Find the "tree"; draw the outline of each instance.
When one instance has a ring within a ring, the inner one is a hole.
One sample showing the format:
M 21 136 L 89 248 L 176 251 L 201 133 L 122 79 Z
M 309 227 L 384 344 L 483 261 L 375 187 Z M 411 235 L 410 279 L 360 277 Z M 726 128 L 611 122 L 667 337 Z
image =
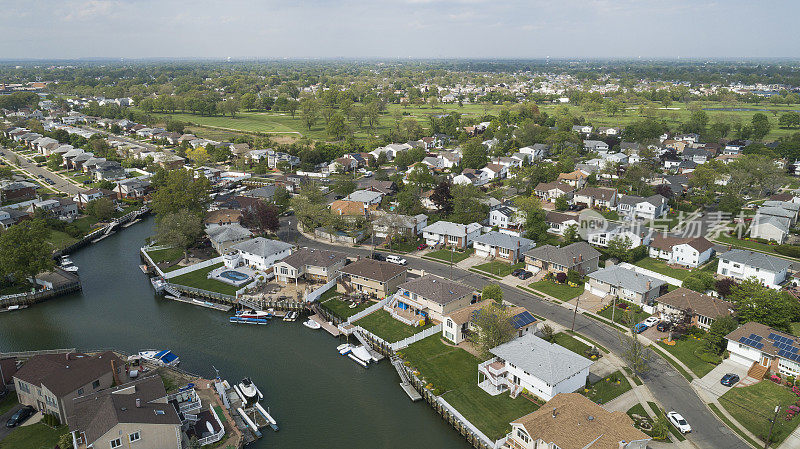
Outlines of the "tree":
M 56 153 L 50 155 L 47 162 L 47 167 L 52 171 L 57 171 L 63 168 L 63 158 L 61 154 Z
M 682 286 L 694 291 L 701 293 L 704 293 L 714 287 L 714 276 L 709 273 L 701 271 L 696 271 L 683 280 Z
M 17 282 L 21 282 L 53 267 L 52 248 L 47 240 L 50 234 L 50 230 L 46 226 L 43 220 L 34 219 L 25 221 L 11 227 L 0 235 L 0 277 L 13 277 Z
M 73 437 L 72 433 L 67 433 L 63 434 L 59 437 L 58 444 L 59 449 L 74 449 L 73 442 Z
M 482 299 L 488 299 L 496 302 L 502 304 L 503 297 L 503 293 L 502 289 L 499 285 L 495 284 L 486 284 L 482 290 Z
M 157 222 L 156 239 L 160 244 L 180 249 L 184 251 L 184 258 L 188 260 L 188 250 L 195 242 L 199 238 L 203 235 L 204 231 L 202 218 L 198 214 L 194 213 L 187 209 L 184 209 L 179 211 L 166 214 Z
M 256 96 L 252 93 L 245 93 L 240 99 L 240 104 L 243 110 L 251 110 L 255 108 L 256 102 Z
M 330 117 L 327 121 L 327 125 L 326 127 L 328 135 L 332 138 L 336 140 L 340 140 L 347 136 L 350 132 L 349 128 L 345 120 L 345 117 L 341 113 L 337 112 L 330 116 Z
M 744 205 L 744 201 L 741 197 L 731 194 L 725 194 L 719 199 L 718 209 L 723 212 L 730 214 L 730 216 L 736 216 L 740 212 L 743 205 Z
M 543 324 L 539 329 L 539 330 L 543 337 L 543 339 L 551 343 L 553 343 L 555 339 L 555 332 L 553 328 L 548 324 Z
M 245 209 L 242 214 L 242 222 L 246 227 L 258 229 L 261 232 L 268 231 L 273 233 L 277 232 L 280 227 L 279 216 L 280 212 L 277 206 L 266 203 L 262 201 L 258 201 L 250 208 Z
M 336 181 L 332 189 L 337 195 L 346 196 L 350 194 L 356 190 L 357 186 L 354 180 L 346 179 L 341 179 Z
M 472 185 L 454 185 L 451 191 L 453 196 L 452 206 L 453 204 L 453 210 L 451 214 L 448 218 L 451 221 L 464 224 L 479 222 L 485 219 L 488 213 L 488 206 L 481 202 L 487 195 L 477 187 Z
M 435 180 L 428 166 L 424 164 L 418 163 L 408 172 L 407 179 L 408 184 L 414 187 L 417 193 L 419 194 L 423 191 L 428 189 L 434 185 Z
M 537 241 L 546 240 L 548 226 L 546 222 L 546 213 L 542 207 L 538 198 L 532 195 L 528 197 L 516 197 L 515 202 L 519 210 L 518 214 L 524 216 L 524 227 L 527 238 Z
M 726 349 L 727 343 L 725 336 L 727 335 L 738 327 L 737 319 L 730 315 L 726 315 L 715 318 L 704 337 L 705 348 L 708 352 L 719 355 Z
M 186 152 L 186 156 L 193 161 L 195 165 L 200 166 L 206 165 L 210 162 L 211 158 L 208 151 L 202 147 L 195 148 L 189 148 Z
M 517 332 L 511 321 L 512 317 L 508 308 L 496 303 L 492 303 L 479 310 L 475 315 L 472 322 L 477 330 L 469 335 L 469 340 L 484 354 L 488 357 L 489 350 L 511 340 Z
M 286 210 L 289 206 L 290 195 L 284 186 L 277 186 L 273 195 L 273 201 L 276 206 L 282 211 Z
M 564 242 L 568 244 L 580 241 L 581 239 L 578 230 L 578 225 L 573 224 L 573 225 L 568 226 L 565 230 L 563 234 Z
M 778 122 L 779 123 L 779 127 L 784 128 L 793 128 L 800 127 L 800 113 L 796 112 L 788 112 L 781 115 Z
M 568 201 L 565 194 L 560 196 L 555 199 L 555 206 L 556 210 L 560 211 L 564 211 L 568 209 L 569 207 Z
M 734 288 L 739 285 L 732 279 L 728 278 L 724 278 L 715 282 L 714 288 L 720 296 L 724 298 L 731 294 Z
M 325 223 L 326 218 L 331 215 L 327 205 L 324 200 L 324 196 L 317 185 L 313 183 L 306 183 L 301 189 L 300 194 L 290 199 L 290 204 L 296 215 L 299 222 L 304 229 L 311 231 Z
M 481 143 L 480 139 L 474 138 L 466 142 L 462 148 L 462 156 L 461 165 L 465 168 L 479 169 L 484 167 L 487 164 L 488 156 L 486 147 Z
M 300 103 L 301 117 L 308 130 L 310 131 L 317 121 L 319 109 L 318 104 L 316 100 L 312 98 L 304 98 Z
M 800 314 L 800 305 L 788 293 L 776 290 L 763 286 L 757 279 L 751 278 L 734 287 L 731 293 L 726 299 L 733 303 L 736 308 L 739 321 L 743 323 L 754 321 L 775 328 L 790 332 L 790 325 Z
M 763 139 L 769 132 L 771 128 L 768 117 L 762 113 L 757 113 L 753 115 L 751 121 L 752 137 L 757 140 Z
M 632 247 L 632 241 L 630 237 L 626 235 L 627 236 L 619 236 L 615 237 L 608 242 L 607 251 L 610 256 L 622 261 L 629 261 L 628 255 Z
M 151 195 L 151 208 L 157 216 L 157 220 L 168 214 L 180 211 L 185 209 L 200 216 L 204 214 L 210 201 L 210 182 L 203 176 L 196 178 L 191 171 L 184 169 L 166 171 L 160 170 L 156 172 L 152 178 L 153 191 Z
M 631 329 L 630 334 L 619 334 L 620 342 L 623 348 L 622 358 L 638 378 L 650 371 L 650 363 L 652 359 L 652 354 L 640 340 L 638 334 Z
M 112 218 L 116 208 L 112 201 L 108 198 L 103 197 L 90 201 L 86 205 L 86 213 L 99 221 L 104 222 Z
M 451 193 L 451 183 L 447 180 L 442 180 L 433 190 L 430 199 L 438 209 L 438 211 L 444 215 L 448 215 L 451 213 L 453 205 L 452 204 L 453 197 Z
M 239 110 L 239 102 L 234 99 L 229 99 L 229 100 L 222 101 L 218 107 L 219 110 L 230 115 L 233 118 Z

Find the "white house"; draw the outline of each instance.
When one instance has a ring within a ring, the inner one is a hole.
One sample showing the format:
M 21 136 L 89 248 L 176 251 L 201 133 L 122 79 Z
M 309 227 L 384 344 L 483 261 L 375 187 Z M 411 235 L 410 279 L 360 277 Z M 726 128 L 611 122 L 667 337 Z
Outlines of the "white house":
M 294 246 L 291 244 L 276 240 L 272 240 L 261 237 L 257 237 L 246 241 L 235 244 L 231 248 L 236 251 L 247 266 L 259 270 L 266 271 L 272 268 L 275 263 L 291 254 Z
M 346 201 L 350 201 L 363 203 L 365 205 L 379 205 L 384 195 L 382 193 L 371 190 L 356 190 L 347 196 L 342 200 Z
M 274 264 L 274 271 L 279 282 L 296 282 L 300 278 L 328 282 L 335 278 L 339 275 L 339 270 L 345 265 L 347 258 L 347 254 L 327 250 L 310 248 L 304 248 L 295 252 Z
M 563 235 L 566 230 L 571 226 L 579 226 L 578 217 L 575 215 L 568 214 L 551 211 L 547 212 L 545 220 L 548 225 L 548 232 L 557 235 Z
M 412 216 L 397 214 L 385 214 L 378 217 L 373 220 L 373 229 L 375 237 L 384 239 L 391 234 L 396 235 L 411 236 L 415 236 L 421 233 L 424 228 L 427 227 L 427 221 L 428 217 L 424 214 L 420 214 Z
M 618 200 L 617 207 L 617 211 L 626 218 L 632 219 L 634 218 L 648 220 L 655 220 L 666 214 L 669 209 L 668 203 L 666 198 L 659 194 L 655 194 L 646 198 L 637 196 L 628 195 L 624 195 Z
M 754 376 L 763 376 L 768 372 L 778 373 L 785 376 L 800 376 L 800 342 L 797 337 L 777 330 L 751 320 L 730 333 L 725 337 L 727 341 L 727 349 L 730 354 L 730 360 L 745 367 L 749 367 Z
M 609 242 L 618 238 L 624 239 L 629 238 L 631 242 L 631 248 L 636 248 L 642 245 L 648 245 L 652 237 L 652 230 L 636 223 L 624 224 L 613 222 L 608 222 L 605 227 L 595 228 L 590 228 L 586 230 L 586 238 L 588 242 L 594 245 L 602 247 L 608 247 Z
M 479 223 L 461 224 L 444 221 L 439 221 L 428 226 L 423 229 L 423 236 L 427 245 L 432 246 L 442 245 L 447 246 L 454 246 L 460 249 L 465 249 L 472 244 L 475 238 L 479 236 L 482 227 Z
M 792 264 L 788 260 L 753 251 L 738 249 L 733 249 L 719 255 L 719 261 L 717 269 L 717 274 L 730 277 L 739 280 L 745 280 L 754 277 L 764 286 L 775 289 L 779 289 L 781 284 L 786 281 L 788 268 Z
M 508 172 L 508 167 L 500 164 L 494 163 L 490 163 L 480 170 L 485 173 L 486 178 L 491 181 L 497 179 L 506 179 Z
M 691 268 L 695 268 L 707 262 L 714 254 L 713 243 L 702 237 L 688 238 L 665 236 L 661 233 L 658 233 L 650 244 L 649 253 L 650 257 L 666 260 L 670 264 L 682 265 Z
M 496 395 L 509 391 L 515 395 L 524 389 L 545 400 L 549 400 L 559 393 L 571 393 L 585 386 L 592 361 L 554 343 L 550 343 L 530 333 L 489 350 L 494 357 L 478 365 L 479 387 L 491 395 Z
M 484 258 L 495 258 L 514 263 L 524 258 L 523 253 L 534 247 L 536 242 L 526 238 L 514 236 L 496 231 L 493 231 L 486 234 L 476 237 L 473 243 L 476 256 Z
M 517 212 L 516 208 L 514 208 L 507 206 L 502 206 L 490 211 L 489 218 L 489 225 L 493 227 L 506 228 L 515 226 L 518 224 L 515 220 Z
M 555 181 L 557 182 L 545 183 L 539 183 L 534 190 L 535 195 L 544 201 L 553 202 L 558 198 L 566 195 L 569 203 L 573 197 L 575 189 L 572 185 Z
M 626 300 L 636 304 L 651 305 L 661 292 L 661 287 L 666 285 L 664 281 L 623 267 L 619 265 L 613 265 L 588 274 L 585 290 L 593 295 L 603 298 L 610 296 Z
M 479 331 L 478 327 L 474 323 L 474 319 L 481 309 L 491 304 L 491 300 L 483 300 L 458 309 L 445 315 L 442 324 L 442 336 L 447 340 L 454 344 L 458 345 L 466 339 L 469 333 Z M 508 306 L 507 310 L 510 317 L 509 320 L 514 328 L 517 336 L 520 337 L 526 334 L 536 332 L 538 324 L 538 320 L 528 311 L 524 307 L 516 306 Z
M 602 141 L 594 140 L 584 140 L 583 143 L 585 151 L 601 153 L 608 152 L 609 148 L 608 144 Z
M 751 237 L 774 241 L 782 245 L 789 233 L 791 222 L 789 218 L 778 217 L 758 214 L 753 218 L 749 230 Z
M 547 156 L 549 151 L 550 147 L 549 145 L 541 144 L 536 144 L 520 148 L 517 152 L 530 156 L 530 161 L 537 161 L 542 159 Z
M 463 185 L 467 185 L 471 184 L 476 186 L 480 186 L 486 184 L 489 180 L 487 171 L 470 169 L 464 169 L 462 173 L 456 176 L 452 179 L 453 184 Z

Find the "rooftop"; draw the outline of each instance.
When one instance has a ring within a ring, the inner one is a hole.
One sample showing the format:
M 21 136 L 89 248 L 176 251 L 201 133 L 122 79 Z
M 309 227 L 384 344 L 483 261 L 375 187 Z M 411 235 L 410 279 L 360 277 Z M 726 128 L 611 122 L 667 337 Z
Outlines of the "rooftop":
M 468 286 L 445 279 L 438 276 L 428 274 L 419 278 L 411 280 L 399 285 L 398 288 L 414 293 L 423 298 L 443 305 L 462 298 L 473 293 L 474 289 Z
M 532 334 L 527 334 L 491 349 L 492 354 L 514 365 L 529 374 L 549 384 L 554 385 L 590 367 L 593 362 L 557 344 L 548 342 Z

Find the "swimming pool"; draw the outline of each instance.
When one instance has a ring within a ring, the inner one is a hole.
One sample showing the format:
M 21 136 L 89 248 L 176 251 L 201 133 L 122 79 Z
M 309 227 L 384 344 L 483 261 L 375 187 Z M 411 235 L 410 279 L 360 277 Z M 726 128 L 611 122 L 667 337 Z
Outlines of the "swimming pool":
M 238 283 L 249 279 L 250 277 L 249 275 L 236 271 L 231 270 L 227 270 L 219 274 L 219 276 L 230 280 Z

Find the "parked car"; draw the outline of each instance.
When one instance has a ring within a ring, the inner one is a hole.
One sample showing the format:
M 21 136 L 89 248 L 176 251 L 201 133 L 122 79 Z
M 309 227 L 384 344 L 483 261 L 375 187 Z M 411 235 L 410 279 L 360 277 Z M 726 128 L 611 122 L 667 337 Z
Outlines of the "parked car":
M 651 316 L 644 320 L 643 322 L 649 329 L 649 327 L 653 327 L 655 325 L 659 322 L 659 319 L 655 317 Z
M 728 387 L 732 387 L 734 385 L 739 382 L 740 378 L 738 375 L 732 373 L 728 373 L 723 376 L 721 380 L 721 384 Z
M 516 277 L 521 273 L 525 271 L 527 271 L 521 268 L 519 268 L 512 271 L 511 275 Z
M 11 428 L 15 427 L 25 422 L 28 418 L 36 413 L 36 410 L 31 406 L 24 406 L 11 416 L 7 422 L 5 427 Z
M 534 274 L 529 271 L 524 270 L 518 274 L 517 277 L 522 280 L 525 280 L 533 276 L 533 275 Z
M 418 245 L 417 249 L 419 250 L 423 250 L 427 248 L 429 246 L 425 243 L 422 243 Z
M 404 266 L 408 264 L 406 259 L 396 255 L 390 255 L 386 257 L 386 261 L 390 263 L 392 263 Z
M 386 259 L 386 255 L 383 254 L 378 252 L 374 252 L 376 253 L 373 253 L 372 258 L 375 260 L 381 261 L 385 261 Z
M 661 332 L 666 332 L 670 330 L 672 326 L 673 325 L 669 322 L 665 321 L 660 321 L 657 326 L 657 330 Z
M 691 432 L 691 427 L 687 421 L 679 413 L 674 411 L 670 411 L 667 415 L 670 422 L 683 434 Z
M 636 324 L 633 330 L 637 334 L 642 332 L 646 330 L 649 327 L 643 323 L 639 323 L 637 324 Z

